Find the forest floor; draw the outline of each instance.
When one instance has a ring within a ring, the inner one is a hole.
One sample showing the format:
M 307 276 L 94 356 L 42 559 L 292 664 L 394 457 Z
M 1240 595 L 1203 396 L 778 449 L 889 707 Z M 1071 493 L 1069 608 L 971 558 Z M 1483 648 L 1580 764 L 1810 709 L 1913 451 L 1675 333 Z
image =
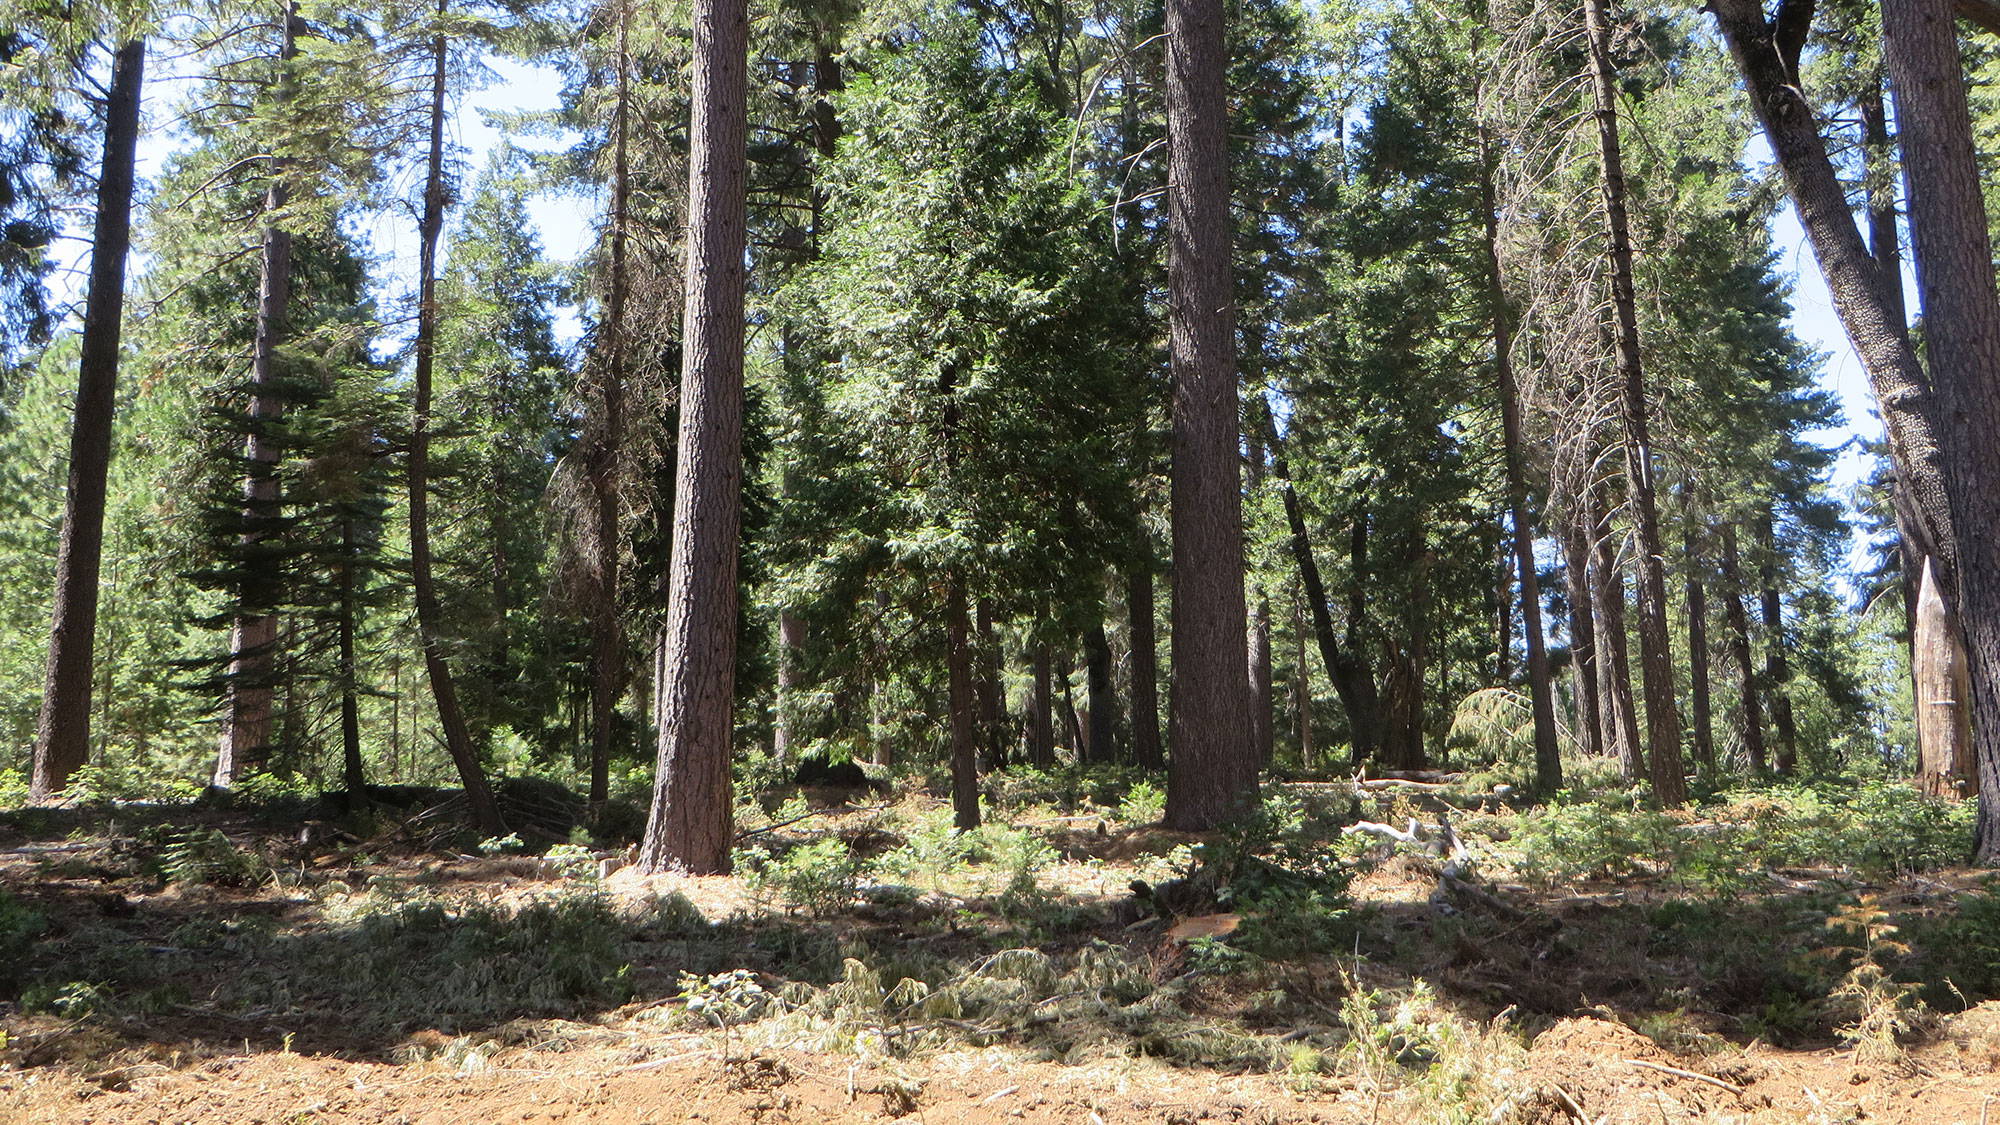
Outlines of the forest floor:
M 1941 1122 L 1986 1123 L 2000 1092 L 2000 903 L 1985 871 L 1935 863 L 1963 827 L 1963 815 L 1882 786 L 1725 793 L 1685 815 L 1647 812 L 1615 792 L 1551 809 L 1513 810 L 1471 782 L 1358 788 L 1343 781 L 1286 785 L 1256 828 L 1202 839 L 1151 827 L 1158 795 L 1125 779 L 1034 776 L 1001 784 L 993 826 L 959 837 L 942 802 L 923 793 L 817 792 L 742 806 L 738 876 L 644 878 L 587 831 L 541 852 L 452 836 L 449 803 L 347 815 L 314 802 L 83 805 L 0 813 L 0 1123 L 497 1122 L 1063 1122 Z M 559 839 L 564 798 L 550 787 L 515 786 L 512 821 Z M 1362 818 L 1421 837 L 1415 844 L 1340 829 Z

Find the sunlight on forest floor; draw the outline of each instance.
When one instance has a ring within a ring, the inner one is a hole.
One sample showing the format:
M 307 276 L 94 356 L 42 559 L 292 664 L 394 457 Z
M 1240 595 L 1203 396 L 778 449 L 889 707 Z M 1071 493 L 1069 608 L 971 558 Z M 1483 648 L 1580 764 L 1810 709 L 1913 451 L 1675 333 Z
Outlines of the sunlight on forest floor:
M 1733 790 L 1686 814 L 1651 812 L 1611 783 L 1553 805 L 1517 811 L 1479 779 L 1273 785 L 1261 817 L 1207 839 L 1159 829 L 1157 792 L 1122 775 L 1006 773 L 990 781 L 993 822 L 973 834 L 952 832 L 947 803 L 923 792 L 770 791 L 739 806 L 739 873 L 728 877 L 644 876 L 624 863 L 623 842 L 572 824 L 570 842 L 437 838 L 436 817 L 384 807 L 358 814 L 307 804 L 99 804 L 0 813 L 0 1121 L 678 1121 L 962 1119 L 968 1121 L 1977 1121 L 2000 1086 L 2000 900 L 1983 872 L 1953 865 L 1970 831 L 1964 812 L 1880 783 Z

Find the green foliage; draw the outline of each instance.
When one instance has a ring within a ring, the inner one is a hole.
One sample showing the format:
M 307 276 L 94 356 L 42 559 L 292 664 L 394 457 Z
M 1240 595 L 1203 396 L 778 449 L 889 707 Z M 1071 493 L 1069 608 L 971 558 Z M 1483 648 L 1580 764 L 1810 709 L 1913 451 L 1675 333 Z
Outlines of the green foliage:
M 1148 781 L 1139 781 L 1133 785 L 1119 802 L 1117 809 L 1118 820 L 1128 825 L 1137 826 L 1156 824 L 1163 818 L 1165 806 L 1165 793 Z
M 36 941 L 47 929 L 47 919 L 43 913 L 27 906 L 11 893 L 0 891 L 0 989 L 11 988 L 26 971 Z
M 794 847 L 780 855 L 752 851 L 745 856 L 744 877 L 753 890 L 761 894 L 774 894 L 789 907 L 824 916 L 852 904 L 857 891 L 861 865 L 848 846 L 837 838 L 827 838 Z
M 203 827 L 176 832 L 155 828 L 143 829 L 136 841 L 142 852 L 151 852 L 147 865 L 169 883 L 247 887 L 261 882 L 271 874 L 270 866 L 255 852 L 238 846 L 217 828 Z
M 1580 801 L 1565 793 L 1553 804 L 1525 812 L 1515 835 L 1519 869 L 1526 878 L 1549 884 L 1658 871 L 1672 881 L 1712 894 L 1734 894 L 1760 879 L 1764 871 L 1780 867 L 1842 866 L 1875 878 L 1961 862 L 1970 852 L 1973 810 L 1969 804 L 1928 799 L 1904 782 L 1872 780 L 1853 783 L 1780 786 L 1725 794 L 1723 802 L 1700 809 L 1701 820 L 1687 820 L 1635 805 L 1622 796 L 1608 795 Z

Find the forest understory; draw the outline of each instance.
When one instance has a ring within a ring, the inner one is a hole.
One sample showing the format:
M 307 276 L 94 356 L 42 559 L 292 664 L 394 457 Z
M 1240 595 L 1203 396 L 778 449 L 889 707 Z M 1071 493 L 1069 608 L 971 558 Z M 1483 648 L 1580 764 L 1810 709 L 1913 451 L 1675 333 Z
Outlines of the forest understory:
M 80 804 L 0 813 L 0 1120 L 28 1122 L 1011 1121 L 1982 1122 L 2000 1087 L 2000 899 L 1986 870 L 1962 867 L 1971 811 L 1895 783 L 1737 788 L 1673 813 L 1651 812 L 1608 777 L 1551 805 L 1515 809 L 1491 775 L 1272 784 L 1257 816 L 1200 837 L 1158 828 L 1161 794 L 1133 772 L 998 772 L 987 781 L 990 824 L 956 834 L 948 799 L 922 789 L 773 787 L 739 803 L 736 875 L 647 877 L 622 862 L 639 817 L 616 801 L 591 818 L 583 801 L 548 783 L 504 783 L 502 804 L 529 839 L 473 840 L 449 791 L 385 789 L 358 811 L 343 799 Z

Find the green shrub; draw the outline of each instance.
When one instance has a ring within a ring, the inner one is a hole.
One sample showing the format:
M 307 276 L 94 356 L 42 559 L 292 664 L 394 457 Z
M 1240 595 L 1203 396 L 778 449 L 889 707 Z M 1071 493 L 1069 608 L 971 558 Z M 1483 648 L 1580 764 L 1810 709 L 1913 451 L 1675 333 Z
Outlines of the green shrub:
M 860 864 L 844 842 L 833 837 L 801 845 L 779 857 L 750 853 L 750 864 L 744 875 L 754 891 L 775 893 L 787 906 L 817 915 L 829 913 L 851 904 L 857 892 Z
M 198 827 L 175 833 L 160 827 L 141 830 L 136 841 L 142 856 L 142 869 L 152 870 L 167 882 L 177 884 L 204 884 L 241 887 L 256 885 L 269 875 L 271 869 L 257 854 L 238 847 L 215 827 Z
M 0 890 L 0 988 L 11 988 L 24 974 L 37 941 L 46 930 L 47 920 L 43 914 L 24 905 L 14 895 Z

